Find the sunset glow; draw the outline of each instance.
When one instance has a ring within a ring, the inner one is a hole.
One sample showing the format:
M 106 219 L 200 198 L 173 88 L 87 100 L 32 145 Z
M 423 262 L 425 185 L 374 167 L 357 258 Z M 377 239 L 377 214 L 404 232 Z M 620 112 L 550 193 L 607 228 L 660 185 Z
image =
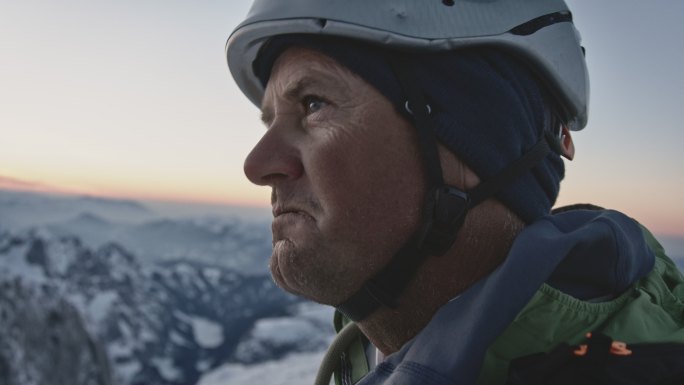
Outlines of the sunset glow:
M 269 189 L 250 185 L 242 173 L 242 161 L 264 132 L 257 109 L 244 98 L 231 79 L 224 56 L 224 43 L 232 30 L 248 11 L 249 0 L 217 2 L 154 1 L 142 2 L 131 0 L 101 3 L 72 0 L 61 2 L 33 0 L 1 3 L 0 8 L 0 44 L 3 48 L 0 78 L 0 188 L 125 198 L 263 206 L 269 206 Z M 680 112 L 681 91 L 684 87 L 684 52 L 675 49 L 684 33 L 684 25 L 677 19 L 684 9 L 684 3 L 663 1 L 645 2 L 618 0 L 595 2 L 568 0 L 586 47 L 592 90 L 589 124 L 585 131 L 574 133 L 577 150 L 576 160 L 569 163 L 558 204 L 587 202 L 624 211 L 659 234 L 684 235 L 684 182 L 682 167 L 684 156 L 678 147 L 684 140 Z

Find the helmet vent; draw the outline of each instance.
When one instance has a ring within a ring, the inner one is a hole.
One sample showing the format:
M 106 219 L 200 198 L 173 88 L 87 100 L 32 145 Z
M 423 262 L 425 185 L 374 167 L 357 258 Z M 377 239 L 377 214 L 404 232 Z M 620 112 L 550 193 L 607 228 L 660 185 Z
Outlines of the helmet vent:
M 453 6 L 455 5 L 455 1 L 453 0 L 442 0 L 442 3 L 447 6 Z
M 316 19 L 316 23 L 322 28 L 326 28 L 325 27 L 327 23 L 327 19 L 319 18 L 320 19 Z

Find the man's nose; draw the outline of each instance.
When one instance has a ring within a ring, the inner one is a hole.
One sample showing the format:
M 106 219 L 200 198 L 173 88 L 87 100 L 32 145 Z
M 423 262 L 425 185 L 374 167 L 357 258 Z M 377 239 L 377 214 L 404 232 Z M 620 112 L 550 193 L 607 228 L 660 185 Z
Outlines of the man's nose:
M 300 177 L 303 172 L 303 166 L 301 162 L 301 156 L 297 146 L 293 143 L 294 139 L 291 133 L 272 126 L 264 135 L 252 150 L 245 160 L 244 165 L 244 173 L 251 182 L 257 185 L 267 185 L 272 186 L 276 183 L 289 180 L 294 180 Z

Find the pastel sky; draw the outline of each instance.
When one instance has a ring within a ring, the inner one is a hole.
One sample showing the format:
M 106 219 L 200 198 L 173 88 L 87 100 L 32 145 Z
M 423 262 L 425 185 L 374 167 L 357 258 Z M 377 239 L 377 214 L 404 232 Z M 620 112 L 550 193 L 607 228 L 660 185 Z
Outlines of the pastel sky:
M 198 1 L 164 0 L 3 0 L 0 4 L 0 187 L 82 193 L 108 196 L 254 205 L 268 205 L 269 190 L 249 185 L 242 173 L 242 160 L 264 131 L 259 121 L 257 109 L 242 96 L 229 75 L 224 56 L 224 42 L 249 9 L 250 0 Z M 682 47 L 684 2 L 671 0 L 604 0 L 598 1 L 568 0 L 584 40 L 591 79 L 592 96 L 589 126 L 574 136 L 577 148 L 576 161 L 570 162 L 558 204 L 590 202 L 627 212 L 658 233 L 684 235 L 683 140 L 681 120 L 684 58 Z

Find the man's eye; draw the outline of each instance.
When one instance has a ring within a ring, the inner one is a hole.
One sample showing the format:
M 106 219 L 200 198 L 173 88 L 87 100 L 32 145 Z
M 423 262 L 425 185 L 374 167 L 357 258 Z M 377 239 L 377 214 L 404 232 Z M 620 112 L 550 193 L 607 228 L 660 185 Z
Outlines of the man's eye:
M 307 115 L 318 111 L 324 107 L 328 103 L 320 97 L 313 95 L 308 95 L 303 98 L 303 104 Z

